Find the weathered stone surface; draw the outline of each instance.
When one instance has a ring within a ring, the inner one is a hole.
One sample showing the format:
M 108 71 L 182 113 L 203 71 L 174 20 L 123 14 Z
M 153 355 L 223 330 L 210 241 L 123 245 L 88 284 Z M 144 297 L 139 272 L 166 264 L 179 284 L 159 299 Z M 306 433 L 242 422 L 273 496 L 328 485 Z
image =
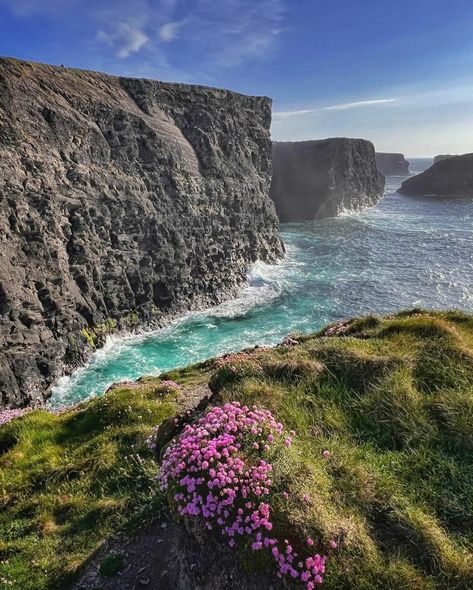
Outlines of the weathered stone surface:
M 114 317 L 120 326 L 164 322 L 167 317 L 189 309 L 215 304 L 233 295 L 245 279 L 249 264 L 258 259 L 272 263 L 284 253 L 274 207 L 268 197 L 271 172 L 271 146 L 270 139 L 271 101 L 263 97 L 249 97 L 224 90 L 119 77 L 0 58 L 0 405 L 17 406 L 43 399 L 50 385 L 62 372 L 83 362 L 90 349 L 81 329 L 106 322 L 102 337 Z
M 473 153 L 452 157 L 438 161 L 432 166 L 421 174 L 411 177 L 403 183 L 399 191 L 402 194 L 414 196 L 427 196 L 468 197 L 473 196 Z
M 405 176 L 409 174 L 409 162 L 406 160 L 404 155 L 400 153 L 386 153 L 376 152 L 376 161 L 378 169 L 384 176 Z
M 374 148 L 371 142 L 360 139 L 334 138 L 325 140 L 293 142 L 273 142 L 273 175 L 270 192 L 271 197 L 274 201 L 279 218 L 282 222 L 309 220 L 335 216 L 345 209 L 357 210 L 374 205 L 383 195 L 384 177 L 377 171 Z

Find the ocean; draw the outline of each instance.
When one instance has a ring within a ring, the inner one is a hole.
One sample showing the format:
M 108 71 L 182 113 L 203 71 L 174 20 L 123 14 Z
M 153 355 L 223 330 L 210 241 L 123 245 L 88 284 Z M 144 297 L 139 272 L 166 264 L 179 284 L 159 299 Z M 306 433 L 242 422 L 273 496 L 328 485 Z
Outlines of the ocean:
M 387 177 L 385 196 L 375 207 L 361 212 L 347 212 L 336 218 L 307 223 L 286 224 L 281 227 L 287 251 L 286 259 L 274 267 L 258 262 L 250 269 L 247 286 L 238 298 L 206 311 L 190 314 L 157 331 L 131 335 L 109 337 L 105 346 L 94 354 L 87 365 L 60 379 L 54 388 L 49 404 L 54 407 L 73 404 L 95 395 L 101 395 L 112 383 L 145 375 L 158 375 L 164 371 L 251 346 L 276 344 L 292 331 L 313 332 L 330 322 L 368 313 L 388 313 L 411 307 L 442 309 L 456 308 L 473 312 L 473 199 L 409 198 L 396 193 L 405 177 Z M 418 173 L 431 165 L 431 159 L 411 159 L 411 173 Z

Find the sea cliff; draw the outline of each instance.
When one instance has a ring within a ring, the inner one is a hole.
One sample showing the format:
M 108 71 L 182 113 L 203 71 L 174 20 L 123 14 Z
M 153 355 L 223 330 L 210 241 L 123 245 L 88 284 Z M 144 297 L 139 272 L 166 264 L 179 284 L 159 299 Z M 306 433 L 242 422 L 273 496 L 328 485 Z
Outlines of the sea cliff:
M 345 209 L 357 210 L 374 205 L 383 195 L 384 178 L 377 170 L 373 143 L 362 139 L 334 138 L 316 141 L 273 142 L 273 176 L 271 185 L 270 196 L 274 200 L 280 221 L 284 222 L 310 220 L 335 216 Z
M 0 406 L 18 406 L 42 400 L 51 384 L 62 372 L 83 362 L 105 334 L 116 329 L 163 323 L 166 318 L 189 309 L 216 304 L 234 294 L 245 279 L 249 264 L 259 259 L 272 263 L 284 254 L 274 207 L 268 196 L 271 173 L 271 100 L 264 97 L 251 97 L 219 89 L 128 78 L 0 58 L 0 389 Z
M 473 196 L 473 153 L 460 156 L 454 156 L 439 160 L 428 169 L 422 173 L 410 178 L 404 182 L 399 190 L 401 194 L 416 196 L 462 197 L 469 197 Z
M 405 176 L 409 174 L 409 162 L 406 160 L 404 155 L 400 153 L 386 153 L 376 152 L 376 161 L 379 171 L 385 176 Z

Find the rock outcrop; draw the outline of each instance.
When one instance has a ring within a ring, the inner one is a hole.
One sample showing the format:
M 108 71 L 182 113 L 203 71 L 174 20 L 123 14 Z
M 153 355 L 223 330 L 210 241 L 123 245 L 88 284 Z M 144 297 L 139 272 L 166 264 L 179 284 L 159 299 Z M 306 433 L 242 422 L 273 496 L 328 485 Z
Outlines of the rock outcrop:
M 292 142 L 273 142 L 273 175 L 270 194 L 275 203 L 280 222 L 311 220 L 335 216 L 345 209 L 357 210 L 374 205 L 383 195 L 384 177 L 377 171 L 374 148 L 371 142 L 361 139 L 334 138 L 325 140 Z
M 452 158 L 453 157 L 457 157 L 457 155 L 441 154 L 443 155 L 438 155 L 434 157 L 434 163 L 436 163 L 443 160 Z
M 376 161 L 378 169 L 384 176 L 407 176 L 409 173 L 409 162 L 406 160 L 404 155 L 400 153 L 384 153 L 376 152 Z
M 469 197 L 473 196 L 473 153 L 452 157 L 438 161 L 421 174 L 412 177 L 405 181 L 399 190 L 401 194 L 413 196 L 465 197 Z
M 284 254 L 274 207 L 268 196 L 271 172 L 271 101 L 264 97 L 250 97 L 219 89 L 126 78 L 0 58 L 0 405 L 16 407 L 44 399 L 51 384 L 63 371 L 82 363 L 97 340 L 111 329 L 164 322 L 166 318 L 186 310 L 215 304 L 235 294 L 245 280 L 248 267 L 257 258 L 271 263 Z

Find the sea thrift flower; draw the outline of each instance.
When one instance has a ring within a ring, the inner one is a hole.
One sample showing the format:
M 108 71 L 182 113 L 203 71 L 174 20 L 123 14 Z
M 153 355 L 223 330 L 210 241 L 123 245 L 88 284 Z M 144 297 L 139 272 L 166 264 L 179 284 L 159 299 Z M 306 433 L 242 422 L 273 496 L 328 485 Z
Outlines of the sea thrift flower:
M 331 454 L 331 453 L 328 449 L 324 450 L 322 454 L 324 458 L 329 458 Z
M 289 576 L 294 579 L 301 579 L 307 590 L 314 587 L 325 570 L 325 556 L 315 555 L 298 555 L 294 550 L 300 543 L 291 544 L 286 538 L 283 543 L 269 534 L 272 529 L 270 498 L 273 468 L 268 459 L 273 448 L 281 450 L 292 445 L 292 437 L 285 436 L 283 424 L 276 422 L 270 411 L 241 405 L 236 402 L 213 408 L 194 424 L 186 425 L 180 436 L 166 449 L 158 479 L 162 490 L 168 492 L 168 497 L 179 515 L 188 518 L 199 518 L 207 529 L 216 530 L 228 539 L 228 547 L 235 547 L 241 540 L 250 545 L 253 551 L 267 550 L 274 561 L 279 577 Z M 284 499 L 288 499 L 288 493 L 283 492 Z
M 28 408 L 23 408 L 19 409 L 8 409 L 0 411 L 0 426 L 1 426 L 9 422 L 15 418 L 21 417 L 31 409 Z
M 338 546 L 336 541 L 332 540 L 331 542 L 330 540 L 330 544 L 331 548 L 336 549 L 337 547 Z

